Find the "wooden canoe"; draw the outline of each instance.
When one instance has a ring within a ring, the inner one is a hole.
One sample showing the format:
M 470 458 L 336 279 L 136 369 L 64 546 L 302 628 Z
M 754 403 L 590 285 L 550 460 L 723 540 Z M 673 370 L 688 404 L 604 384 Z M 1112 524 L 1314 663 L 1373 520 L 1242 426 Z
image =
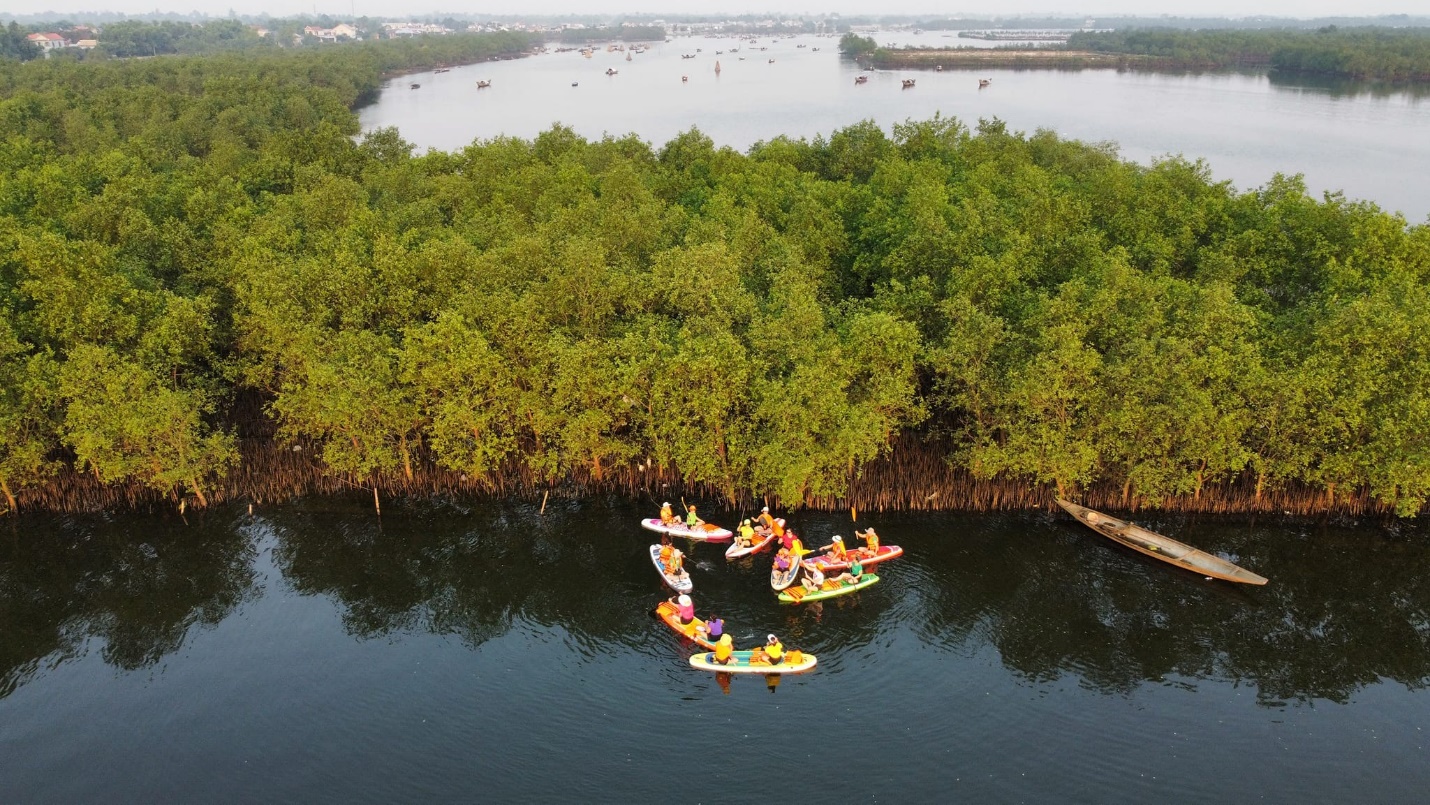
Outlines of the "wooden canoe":
M 1256 585 L 1265 585 L 1268 579 L 1221 558 L 1175 540 L 1091 509 L 1059 498 L 1057 504 L 1083 523 L 1104 536 L 1141 553 L 1202 575 L 1228 581 Z

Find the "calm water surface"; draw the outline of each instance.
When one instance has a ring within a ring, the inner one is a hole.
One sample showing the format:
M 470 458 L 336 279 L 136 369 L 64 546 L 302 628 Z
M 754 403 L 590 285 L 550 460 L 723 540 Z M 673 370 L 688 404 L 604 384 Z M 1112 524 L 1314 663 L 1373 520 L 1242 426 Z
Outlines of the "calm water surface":
M 727 564 L 720 545 L 691 549 L 697 608 L 722 614 L 743 646 L 771 631 L 821 658 L 816 671 L 768 686 L 762 677 L 721 682 L 686 665 L 691 648 L 648 614 L 665 592 L 649 562 L 639 507 L 599 502 L 536 508 L 502 503 L 392 505 L 381 523 L 361 504 L 318 500 L 257 511 L 215 510 L 194 518 L 10 518 L 0 539 L 0 802 L 403 801 L 756 800 L 761 780 L 808 786 L 830 801 L 1418 802 L 1430 783 L 1430 549 L 1423 531 L 1147 518 L 1144 522 L 1236 559 L 1273 580 L 1258 590 L 1208 582 L 1117 547 L 1061 515 L 864 517 L 908 554 L 880 568 L 881 584 L 823 607 L 780 607 L 767 586 L 768 557 Z M 796 517 L 811 541 L 851 528 L 846 515 Z
M 1311 192 L 1336 191 L 1403 213 L 1414 223 L 1430 215 L 1430 97 L 1351 84 L 1286 83 L 1257 74 L 1176 75 L 1091 71 L 874 72 L 866 85 L 854 86 L 857 67 L 839 57 L 836 38 L 805 36 L 790 39 L 760 38 L 757 45 L 734 39 L 679 38 L 626 61 L 623 53 L 598 52 L 589 60 L 574 52 L 456 68 L 445 74 L 420 73 L 392 81 L 375 103 L 359 112 L 364 129 L 393 126 L 419 147 L 457 150 L 476 140 L 505 135 L 532 137 L 559 121 L 587 137 L 633 133 L 658 146 L 694 125 L 723 145 L 741 148 L 782 135 L 810 138 L 871 118 L 888 130 L 895 123 L 941 113 L 975 125 L 980 118 L 1000 117 L 1017 130 L 1051 129 L 1066 137 L 1092 142 L 1116 141 L 1124 157 L 1144 162 L 1170 153 L 1205 159 L 1218 179 L 1227 179 L 1243 190 L 1261 186 L 1275 173 L 1304 174 Z M 897 32 L 880 36 L 904 44 L 991 46 L 999 43 L 944 38 L 949 32 Z M 899 89 L 905 76 L 918 79 L 914 90 Z M 477 91 L 477 79 L 492 80 L 492 88 Z M 979 90 L 978 77 L 993 78 L 992 86 Z

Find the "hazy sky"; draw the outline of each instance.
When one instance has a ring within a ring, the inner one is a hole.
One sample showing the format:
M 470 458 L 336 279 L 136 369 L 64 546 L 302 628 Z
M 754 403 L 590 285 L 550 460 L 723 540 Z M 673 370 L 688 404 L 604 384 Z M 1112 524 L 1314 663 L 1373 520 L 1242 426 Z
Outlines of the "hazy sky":
M 1430 12 L 1430 4 L 1423 0 L 1364 0 L 1352 3 L 1341 0 L 1081 0 L 998 0 L 986 3 L 937 0 L 745 0 L 665 2 L 654 0 L 497 0 L 493 3 L 450 0 L 310 0 L 301 3 L 278 0 L 0 0 L 0 15 L 45 13 L 68 14 L 89 10 L 123 11 L 127 13 L 195 11 L 215 16 L 226 15 L 231 8 L 239 13 L 285 16 L 315 12 L 339 15 L 403 15 L 449 12 L 472 14 L 489 13 L 544 14 L 619 12 L 667 14 L 812 13 L 831 12 L 854 14 L 1000 15 L 1049 13 L 1082 15 L 1113 14 L 1204 16 L 1278 15 L 1291 17 L 1354 16 L 1398 13 L 1423 14 Z

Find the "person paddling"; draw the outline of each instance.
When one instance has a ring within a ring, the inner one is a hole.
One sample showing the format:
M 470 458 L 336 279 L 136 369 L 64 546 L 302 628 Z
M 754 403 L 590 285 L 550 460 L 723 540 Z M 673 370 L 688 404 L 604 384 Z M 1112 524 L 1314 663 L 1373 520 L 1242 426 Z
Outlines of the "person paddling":
M 880 544 L 879 537 L 873 528 L 871 527 L 862 533 L 856 531 L 855 534 L 866 542 L 866 549 L 869 556 L 877 555 L 879 550 Z
M 738 534 L 739 544 L 743 547 L 748 548 L 753 546 L 755 542 L 755 532 L 749 519 L 745 519 L 740 526 Z
M 827 551 L 826 557 L 829 562 L 845 563 L 848 559 L 848 552 L 844 544 L 841 536 L 837 535 L 832 538 L 831 544 L 822 547 L 821 550 Z
M 690 505 L 687 510 L 686 525 L 687 529 L 691 531 L 696 531 L 704 522 L 697 516 L 697 509 L 695 505 Z

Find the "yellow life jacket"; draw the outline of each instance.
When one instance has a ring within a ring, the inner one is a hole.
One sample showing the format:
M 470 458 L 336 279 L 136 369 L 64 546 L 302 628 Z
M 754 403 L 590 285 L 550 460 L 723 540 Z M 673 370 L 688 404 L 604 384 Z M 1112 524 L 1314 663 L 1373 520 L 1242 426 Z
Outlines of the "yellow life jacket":
M 773 644 L 765 646 L 765 651 L 770 657 L 772 662 L 778 662 L 783 655 L 784 651 L 782 644 L 777 641 Z
M 724 661 L 730 658 L 733 650 L 733 644 L 721 642 L 716 644 L 714 655 L 717 660 Z

